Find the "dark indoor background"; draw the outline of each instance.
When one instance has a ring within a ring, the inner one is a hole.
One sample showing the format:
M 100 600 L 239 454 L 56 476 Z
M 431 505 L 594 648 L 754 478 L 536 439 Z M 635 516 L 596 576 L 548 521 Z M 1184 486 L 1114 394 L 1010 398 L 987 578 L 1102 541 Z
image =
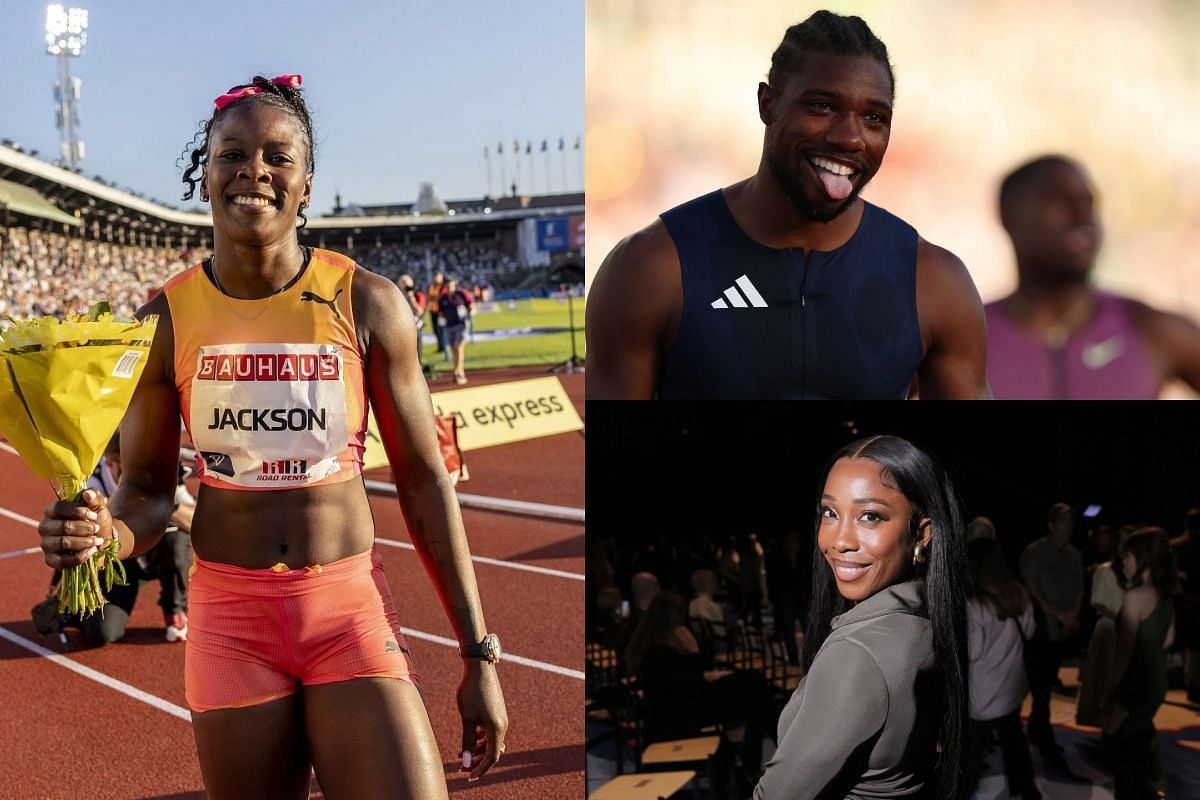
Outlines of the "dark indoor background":
M 661 539 L 678 542 L 703 537 L 717 540 L 755 532 L 767 547 L 791 527 L 811 542 L 819 475 L 829 455 L 854 438 L 881 433 L 900 435 L 934 453 L 949 471 L 962 500 L 964 521 L 981 514 L 995 522 L 1000 540 L 1014 563 L 1022 546 L 1045 533 L 1043 518 L 1050 504 L 1067 501 L 1081 512 L 1090 504 L 1101 505 L 1099 516 L 1079 519 L 1073 543 L 1083 551 L 1096 525 L 1152 524 L 1178 536 L 1186 509 L 1200 504 L 1200 421 L 1191 405 L 1179 403 L 1012 403 L 981 404 L 879 403 L 821 404 L 745 404 L 589 403 L 586 472 L 589 547 L 634 547 Z

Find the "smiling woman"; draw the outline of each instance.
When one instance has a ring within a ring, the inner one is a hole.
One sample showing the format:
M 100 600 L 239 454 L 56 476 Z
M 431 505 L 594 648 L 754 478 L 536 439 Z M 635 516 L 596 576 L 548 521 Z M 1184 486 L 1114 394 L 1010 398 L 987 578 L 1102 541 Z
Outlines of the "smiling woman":
M 507 715 L 494 664 L 500 659 L 499 640 L 486 628 L 458 503 L 440 455 L 427 388 L 416 357 L 416 321 L 395 284 L 332 252 L 299 247 L 296 230 L 312 191 L 313 133 L 298 74 L 257 78 L 216 98 L 214 114 L 202 126 L 182 180 L 212 206 L 215 256 L 176 275 L 138 314 L 160 317 L 149 360 L 122 427 L 123 482 L 109 502 L 89 491 L 83 504 L 57 503 L 48 508 L 40 527 L 48 564 L 73 566 L 100 540 L 119 539 L 122 559 L 144 553 L 161 537 L 173 504 L 180 415 L 196 445 L 201 486 L 191 534 L 194 554 L 184 686 L 208 797 L 308 798 L 312 770 L 326 798 L 446 797 L 445 773 L 375 543 L 371 513 L 361 477 L 368 405 L 374 410 L 410 534 L 459 639 L 464 664 L 458 698 L 464 734 L 452 760 L 478 780 L 503 754 Z
M 831 458 L 823 477 L 813 564 L 813 593 L 803 658 L 807 673 L 779 718 L 779 747 L 755 791 L 756 800 L 798 800 L 821 797 L 924 797 L 959 800 L 964 794 L 961 774 L 967 734 L 965 568 L 963 529 L 953 485 L 929 455 L 907 441 L 893 436 L 877 436 L 847 444 Z

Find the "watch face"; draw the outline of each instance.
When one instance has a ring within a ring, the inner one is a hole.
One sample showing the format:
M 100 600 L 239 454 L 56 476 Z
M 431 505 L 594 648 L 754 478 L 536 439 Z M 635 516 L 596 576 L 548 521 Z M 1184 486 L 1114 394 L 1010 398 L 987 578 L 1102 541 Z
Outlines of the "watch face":
M 502 654 L 502 650 L 499 638 L 496 634 L 489 634 L 485 639 L 485 646 L 488 652 L 489 658 L 494 661 L 498 661 Z

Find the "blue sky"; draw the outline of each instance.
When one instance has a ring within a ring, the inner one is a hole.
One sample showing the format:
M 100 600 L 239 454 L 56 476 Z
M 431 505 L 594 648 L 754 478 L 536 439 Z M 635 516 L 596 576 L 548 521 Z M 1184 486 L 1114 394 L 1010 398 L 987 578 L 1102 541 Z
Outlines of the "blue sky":
M 82 79 L 81 136 L 87 148 L 81 170 L 184 208 L 177 158 L 212 108 L 213 97 L 257 74 L 300 73 L 315 120 L 317 144 L 313 207 L 320 215 L 332 208 L 337 190 L 346 204 L 414 201 L 420 181 L 432 181 L 443 199 L 480 197 L 489 189 L 483 147 L 491 149 L 492 192 L 499 193 L 502 168 L 510 184 L 516 170 L 522 193 L 564 189 L 581 191 L 582 177 L 574 142 L 583 132 L 583 3 L 576 0 L 514 0 L 506 3 L 357 0 L 350 2 L 219 0 L 197 3 L 138 0 L 87 0 L 74 4 L 90 11 L 85 55 L 72 61 L 72 74 Z M 59 152 L 52 94 L 57 60 L 44 52 L 45 1 L 5 0 L 0 35 L 0 134 L 53 160 Z M 514 138 L 534 144 L 533 171 L 524 153 L 516 160 L 509 154 Z M 549 139 L 549 162 L 539 150 L 541 139 Z M 494 154 L 499 141 L 504 141 L 503 164 Z M 565 139 L 564 164 L 557 149 L 558 137 Z

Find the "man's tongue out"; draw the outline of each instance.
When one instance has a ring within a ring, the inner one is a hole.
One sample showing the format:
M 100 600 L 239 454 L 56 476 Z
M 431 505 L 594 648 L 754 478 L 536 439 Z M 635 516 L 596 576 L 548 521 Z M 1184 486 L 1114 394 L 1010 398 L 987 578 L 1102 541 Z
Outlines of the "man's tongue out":
M 846 199 L 852 191 L 852 184 L 849 176 L 836 174 L 818 166 L 816 170 L 830 198 L 836 201 L 840 201 Z

